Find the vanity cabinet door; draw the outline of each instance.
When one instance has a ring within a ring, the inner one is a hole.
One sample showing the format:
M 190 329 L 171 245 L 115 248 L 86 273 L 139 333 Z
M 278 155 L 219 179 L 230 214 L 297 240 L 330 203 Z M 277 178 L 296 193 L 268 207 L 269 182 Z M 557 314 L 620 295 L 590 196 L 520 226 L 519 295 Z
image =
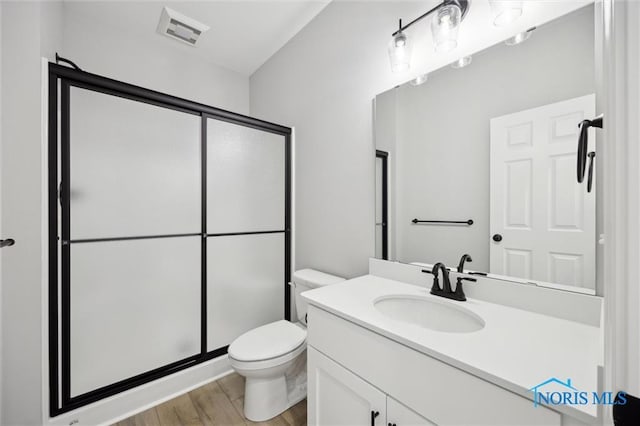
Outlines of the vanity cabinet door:
M 384 426 L 386 418 L 386 395 L 379 390 L 311 347 L 308 347 L 308 425 L 313 426 Z
M 436 424 L 419 415 L 414 411 L 392 398 L 387 396 L 387 426 L 436 426 Z

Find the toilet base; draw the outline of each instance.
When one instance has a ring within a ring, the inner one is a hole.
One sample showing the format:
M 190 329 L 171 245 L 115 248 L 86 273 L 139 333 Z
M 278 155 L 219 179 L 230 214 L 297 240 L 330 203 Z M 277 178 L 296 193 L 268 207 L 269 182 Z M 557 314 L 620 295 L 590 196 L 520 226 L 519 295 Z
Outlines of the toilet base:
M 239 374 L 245 377 L 244 414 L 246 419 L 258 422 L 270 420 L 306 398 L 307 379 L 306 374 L 306 350 L 303 345 L 300 353 L 295 354 L 294 358 L 283 364 L 265 369 L 244 369 L 236 362 L 231 363 Z
M 278 377 L 269 379 L 261 378 L 246 378 L 244 402 L 244 415 L 249 420 L 258 422 L 268 420 L 275 417 L 289 408 L 289 402 L 287 396 L 287 386 L 285 376 L 283 375 Z

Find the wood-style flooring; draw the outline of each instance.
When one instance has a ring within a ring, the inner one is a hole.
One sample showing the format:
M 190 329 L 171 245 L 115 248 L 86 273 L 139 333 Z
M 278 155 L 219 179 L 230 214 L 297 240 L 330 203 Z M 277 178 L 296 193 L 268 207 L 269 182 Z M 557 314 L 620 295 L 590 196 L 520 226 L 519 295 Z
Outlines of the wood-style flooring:
M 244 377 L 233 373 L 213 382 L 116 423 L 114 426 L 238 426 L 253 425 L 276 426 L 306 426 L 306 399 L 269 421 L 257 423 L 245 419 L 243 415 Z

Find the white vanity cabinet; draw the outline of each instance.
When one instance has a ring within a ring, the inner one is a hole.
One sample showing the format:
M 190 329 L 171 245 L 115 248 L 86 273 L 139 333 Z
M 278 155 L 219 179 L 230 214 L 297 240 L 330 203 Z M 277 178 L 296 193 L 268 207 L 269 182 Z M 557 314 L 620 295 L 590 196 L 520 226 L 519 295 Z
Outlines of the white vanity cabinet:
M 387 396 L 387 408 L 386 412 L 387 416 L 387 426 L 436 426 L 436 425 L 409 408 L 405 406 L 391 397 Z
M 308 348 L 308 386 L 309 390 L 308 409 L 308 425 L 378 426 L 383 425 L 410 426 L 433 426 L 434 424 L 425 419 L 364 380 L 313 348 Z
M 561 426 L 562 414 L 541 406 L 535 407 L 531 401 L 468 373 L 314 306 L 310 306 L 308 314 L 308 425 L 313 426 L 349 425 L 353 426 L 492 425 L 538 425 Z
M 308 425 L 364 425 L 382 425 L 386 416 L 386 395 L 362 379 L 312 348 L 308 348 L 307 356 L 308 368 L 308 389 L 313 389 L 313 392 L 309 391 L 308 406 Z

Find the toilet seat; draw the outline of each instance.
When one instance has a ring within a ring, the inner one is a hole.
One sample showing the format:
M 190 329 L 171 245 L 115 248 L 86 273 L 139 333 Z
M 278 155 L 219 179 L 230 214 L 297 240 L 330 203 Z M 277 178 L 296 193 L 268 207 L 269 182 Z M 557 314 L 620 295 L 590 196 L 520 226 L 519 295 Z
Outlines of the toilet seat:
M 257 370 L 266 370 L 286 363 L 294 359 L 306 350 L 306 341 L 290 352 L 277 357 L 266 360 L 250 361 L 240 361 L 228 356 L 232 367 L 237 371 L 241 372 Z
M 280 320 L 249 331 L 237 338 L 230 346 L 228 350 L 229 357 L 233 364 L 239 368 L 246 369 L 254 369 L 267 368 L 285 363 L 300 354 L 306 347 L 306 330 L 299 326 L 285 320 Z

